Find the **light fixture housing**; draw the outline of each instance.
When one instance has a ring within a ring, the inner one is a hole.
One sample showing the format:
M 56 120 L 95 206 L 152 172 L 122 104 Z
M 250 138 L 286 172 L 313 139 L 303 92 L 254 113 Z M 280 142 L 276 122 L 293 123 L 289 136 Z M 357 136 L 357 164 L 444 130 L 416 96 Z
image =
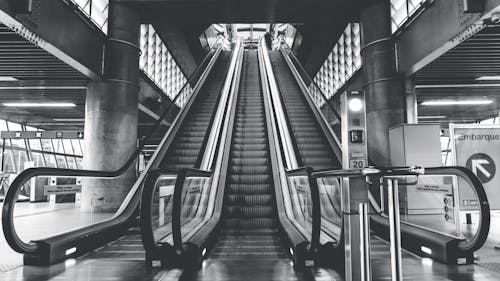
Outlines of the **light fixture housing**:
M 360 111 L 363 107 L 363 103 L 362 103 L 361 99 L 357 98 L 351 98 L 349 101 L 349 109 L 355 112 L 356 112 Z
M 47 103 L 42 102 L 38 103 L 28 102 L 7 102 L 2 104 L 7 107 L 76 107 L 76 104 L 68 102 L 45 102 Z
M 423 246 L 421 246 L 421 250 L 422 252 L 427 254 L 430 255 L 432 254 L 432 250 L 430 248 Z
M 426 106 L 441 106 L 460 105 L 487 105 L 493 103 L 493 101 L 491 100 L 428 100 L 430 101 L 425 101 L 421 103 L 421 105 Z
M 492 76 L 482 76 L 475 79 L 477 81 L 499 81 L 500 79 L 500 75 L 494 75 Z
M 79 119 L 63 118 L 55 118 L 52 120 L 59 122 L 83 122 L 86 120 L 84 119 Z
M 2 82 L 9 81 L 17 81 L 19 80 L 15 78 L 10 76 L 0 76 L 0 81 L 4 81 Z
M 447 117 L 448 116 L 444 116 L 444 115 L 442 116 L 418 116 L 418 119 L 443 119 Z

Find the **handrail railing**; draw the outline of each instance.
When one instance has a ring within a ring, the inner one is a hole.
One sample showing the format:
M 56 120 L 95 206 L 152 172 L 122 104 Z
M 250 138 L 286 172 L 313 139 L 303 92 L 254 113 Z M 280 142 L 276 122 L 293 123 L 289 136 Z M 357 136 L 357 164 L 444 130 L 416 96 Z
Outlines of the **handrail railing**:
M 292 215 L 293 213 L 290 200 L 287 191 L 287 179 L 285 171 L 285 166 L 287 161 L 284 150 L 282 146 L 280 134 L 278 127 L 278 121 L 276 115 L 276 111 L 273 107 L 273 103 L 271 95 L 271 82 L 267 73 L 266 66 L 266 62 L 264 58 L 263 48 L 259 47 L 258 52 L 259 66 L 265 113 L 271 163 L 272 167 L 275 193 L 276 195 L 276 205 L 278 212 L 278 218 L 281 223 L 281 227 L 285 233 L 286 241 L 289 246 L 294 248 L 293 255 L 295 265 L 302 265 L 306 263 L 303 258 L 307 253 L 307 248 L 309 245 L 309 238 L 305 229 L 302 230 L 297 227 L 297 223 L 292 221 Z
M 309 104 L 312 111 L 324 133 L 331 147 L 338 159 L 341 159 L 342 152 L 341 147 L 341 134 L 329 123 L 322 110 L 322 108 L 316 101 L 315 97 L 311 93 L 309 87 L 304 80 L 298 68 L 303 69 L 301 64 L 290 49 L 285 48 L 279 48 L 282 55 L 297 83 L 302 93 Z M 341 122 L 340 116 L 323 93 L 318 89 L 326 104 L 328 104 L 328 108 L 332 111 L 339 123 Z M 303 72 L 308 73 L 304 70 Z
M 319 190 L 317 183 L 312 176 L 314 171 L 311 167 L 303 167 L 294 170 L 290 170 L 286 171 L 287 177 L 302 176 L 307 176 L 310 190 L 311 191 L 312 209 L 312 227 L 310 245 L 309 251 L 311 255 L 318 251 L 320 245 L 321 223 L 321 210 Z
M 323 91 L 316 82 L 316 81 L 309 76 L 308 72 L 304 69 L 303 65 L 299 62 L 297 57 L 293 54 L 293 52 L 286 42 L 283 42 L 281 46 L 284 46 L 283 50 L 285 50 L 293 62 L 295 66 L 299 68 L 299 73 L 301 73 L 301 77 L 306 78 L 318 91 L 321 95 L 325 102 L 332 111 L 339 122 L 341 121 L 341 116 L 331 103 L 330 104 L 331 99 L 327 98 Z
M 204 150 L 202 165 L 201 169 L 187 169 L 182 172 L 187 174 L 179 174 L 179 184 L 175 186 L 173 211 L 172 215 L 173 219 L 172 227 L 174 247 L 178 253 L 184 252 L 184 240 L 182 235 L 181 222 L 182 205 L 181 202 L 183 196 L 184 182 L 188 175 L 202 177 L 212 177 L 214 173 L 213 165 L 217 158 L 216 153 L 220 149 L 220 144 L 223 139 L 223 127 L 228 124 L 227 120 L 230 114 L 230 108 L 235 100 L 236 90 L 239 86 L 239 77 L 241 73 L 241 67 L 243 55 L 243 49 L 242 42 L 238 40 L 235 45 L 235 51 L 223 89 L 221 105 L 217 110 L 215 119 L 216 122 L 210 133 L 210 138 Z
M 161 170 L 155 170 L 146 183 L 142 197 L 141 218 L 141 233 L 144 246 L 149 260 L 164 257 L 165 253 L 160 252 L 166 247 L 173 247 L 177 255 L 181 255 L 184 251 L 183 226 L 182 219 L 184 188 L 187 177 L 213 178 L 217 169 L 212 169 L 213 165 L 217 158 L 215 157 L 218 153 L 220 144 L 223 137 L 223 124 L 228 117 L 228 109 L 234 100 L 234 84 L 240 80 L 234 77 L 238 75 L 241 68 L 241 48 L 237 47 L 230 64 L 222 91 L 221 96 L 213 114 L 210 133 L 201 150 L 197 162 L 201 163 L 201 168 L 184 168 L 177 171 Z M 158 178 L 165 174 L 170 175 L 175 175 L 176 179 L 174 187 L 170 232 L 172 239 L 172 245 L 160 244 L 155 240 L 154 231 L 152 224 L 152 207 L 155 194 L 155 184 Z
M 438 175 L 449 174 L 457 176 L 467 181 L 469 185 L 473 188 L 479 202 L 480 214 L 480 219 L 478 223 L 478 229 L 475 234 L 471 239 L 458 242 L 458 249 L 463 252 L 473 252 L 478 250 L 483 246 L 487 239 L 489 233 L 491 217 L 489 204 L 484 187 L 481 182 L 473 172 L 466 168 L 458 166 L 447 166 L 445 167 L 434 167 L 425 169 L 427 175 Z
M 213 175 L 213 171 L 208 171 L 197 169 L 181 169 L 178 174 L 175 186 L 173 201 L 172 218 L 172 232 L 174 247 L 178 254 L 182 253 L 184 249 L 183 247 L 183 243 L 181 225 L 182 201 L 183 195 L 183 189 L 186 177 L 191 176 L 203 177 L 208 178 Z
M 2 212 L 2 224 L 6 240 L 12 249 L 20 253 L 35 253 L 39 248 L 38 244 L 33 242 L 26 243 L 20 239 L 15 230 L 14 223 L 14 207 L 19 193 L 23 185 L 31 178 L 37 176 L 65 176 L 88 177 L 113 178 L 119 176 L 128 170 L 135 161 L 138 155 L 142 150 L 147 142 L 153 135 L 156 130 L 170 111 L 175 102 L 182 96 L 187 87 L 191 85 L 199 74 L 206 71 L 206 64 L 216 55 L 220 52 L 221 48 L 220 46 L 215 49 L 212 49 L 181 89 L 169 105 L 163 112 L 158 119 L 148 135 L 141 141 L 139 146 L 131 155 L 125 164 L 118 169 L 113 171 L 78 170 L 74 169 L 44 168 L 32 168 L 25 170 L 18 175 L 12 183 L 5 197 Z M 115 219 L 126 211 L 122 206 L 111 220 Z M 90 226 L 79 229 L 91 228 L 94 226 Z
M 459 241 L 457 247 L 460 252 L 464 253 L 468 253 L 476 251 L 482 247 L 486 241 L 489 232 L 490 224 L 490 210 L 488 200 L 483 186 L 477 176 L 468 169 L 463 167 L 455 166 L 436 167 L 424 168 L 416 166 L 412 167 L 389 167 L 377 168 L 371 167 L 363 169 L 336 170 L 320 171 L 311 173 L 312 178 L 316 179 L 328 177 L 367 177 L 371 178 L 394 177 L 412 176 L 433 175 L 451 175 L 459 177 L 465 180 L 472 187 L 479 202 L 479 210 L 481 217 L 478 224 L 478 229 L 472 238 Z M 431 229 L 426 229 L 432 231 Z
M 283 208 L 285 215 L 280 217 L 282 226 L 294 248 L 294 263 L 299 266 L 305 266 L 305 259 L 315 257 L 320 244 L 321 218 L 320 202 L 318 185 L 311 177 L 313 170 L 308 167 L 298 168 L 301 162 L 297 145 L 294 141 L 290 123 L 280 92 L 279 86 L 276 80 L 265 42 L 261 41 L 259 52 L 259 59 L 263 88 L 265 104 L 269 115 L 268 120 L 270 136 L 275 141 L 269 146 L 275 149 L 276 157 L 272 156 L 274 168 L 281 169 L 273 176 L 279 189 L 275 192 L 282 195 L 284 201 L 278 201 L 278 206 Z M 306 201 L 310 200 L 311 204 L 306 208 L 311 207 L 311 215 L 305 210 L 297 217 L 295 211 L 302 208 L 297 205 L 297 188 L 302 188 L 293 183 L 292 177 L 304 177 L 309 179 L 308 185 L 302 194 Z

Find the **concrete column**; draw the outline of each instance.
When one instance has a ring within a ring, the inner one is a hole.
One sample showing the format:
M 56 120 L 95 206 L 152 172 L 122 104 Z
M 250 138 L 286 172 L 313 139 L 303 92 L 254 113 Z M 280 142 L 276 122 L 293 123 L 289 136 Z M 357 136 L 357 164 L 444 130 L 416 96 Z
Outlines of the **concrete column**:
M 111 0 L 109 9 L 108 40 L 106 47 L 104 66 L 104 80 L 89 82 L 86 100 L 85 135 L 85 147 L 83 163 L 84 169 L 107 171 L 115 170 L 119 168 L 126 162 L 137 147 L 139 59 L 140 18 L 137 12 L 123 4 Z M 83 211 L 112 212 L 117 210 L 128 192 L 136 177 L 135 164 L 121 177 L 110 179 L 86 179 L 83 183 L 81 207 Z
M 412 124 L 417 124 L 418 122 L 418 107 L 416 91 L 414 78 L 412 77 L 408 77 L 405 81 L 405 87 L 406 109 L 406 122 Z
M 362 37 L 362 50 L 363 66 L 364 86 L 367 110 L 367 122 L 368 150 L 370 159 L 377 165 L 385 166 L 390 164 L 389 145 L 389 136 L 388 132 L 389 128 L 403 123 L 405 119 L 405 103 L 403 86 L 400 79 L 398 79 L 396 71 L 395 45 L 391 35 L 391 28 L 390 5 L 389 0 L 378 1 L 364 9 L 360 17 Z

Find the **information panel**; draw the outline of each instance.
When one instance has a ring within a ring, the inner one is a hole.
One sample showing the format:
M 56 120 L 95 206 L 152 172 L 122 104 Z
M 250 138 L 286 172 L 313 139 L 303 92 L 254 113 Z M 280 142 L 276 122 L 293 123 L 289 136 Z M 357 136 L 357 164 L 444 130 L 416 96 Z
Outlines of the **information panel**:
M 484 125 L 478 124 L 464 125 L 450 124 L 450 136 L 453 142 L 453 152 L 456 165 L 469 168 L 479 179 L 483 184 L 486 191 L 491 209 L 500 209 L 500 176 L 498 169 L 500 162 L 500 125 Z M 464 186 L 466 183 L 459 183 L 459 190 L 460 206 L 462 210 L 477 209 L 478 204 L 476 196 L 472 193 L 469 186 Z

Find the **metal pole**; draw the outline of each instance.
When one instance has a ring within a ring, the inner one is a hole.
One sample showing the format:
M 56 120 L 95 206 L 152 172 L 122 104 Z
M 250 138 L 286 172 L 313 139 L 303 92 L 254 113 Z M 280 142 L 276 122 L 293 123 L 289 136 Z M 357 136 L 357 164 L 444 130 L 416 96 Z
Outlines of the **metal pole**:
M 368 211 L 368 203 L 359 203 L 359 213 L 360 217 L 359 222 L 360 232 L 359 230 L 360 236 L 360 241 L 361 273 L 362 273 L 361 277 L 361 281 L 371 281 L 371 276 L 370 253 L 370 233 Z
M 389 178 L 387 180 L 388 189 L 389 213 L 390 235 L 391 266 L 392 278 L 393 281 L 398 281 L 403 280 L 402 268 L 401 245 L 400 219 L 399 208 L 398 184 L 398 180 Z

